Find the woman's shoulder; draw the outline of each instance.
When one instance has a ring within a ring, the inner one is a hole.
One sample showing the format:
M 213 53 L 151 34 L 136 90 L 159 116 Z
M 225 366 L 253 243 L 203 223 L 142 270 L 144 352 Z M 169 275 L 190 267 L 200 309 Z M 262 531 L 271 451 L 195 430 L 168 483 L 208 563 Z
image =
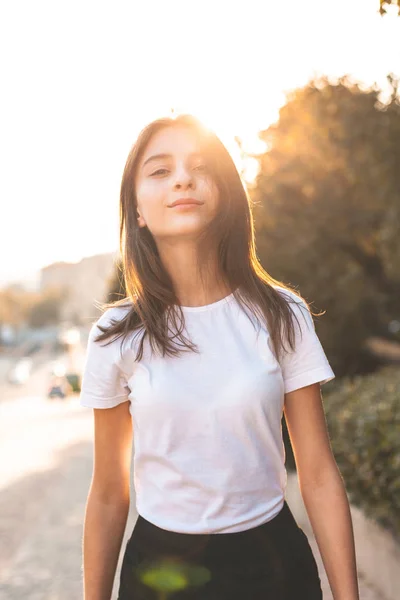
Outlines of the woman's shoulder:
M 93 325 L 95 326 L 108 327 L 117 323 L 118 322 L 123 320 L 126 316 L 132 310 L 133 306 L 133 302 L 127 302 L 123 304 L 116 304 L 112 306 L 109 306 L 103 310 L 102 314 L 98 317 Z
M 295 290 L 281 286 L 277 285 L 273 285 L 273 287 L 290 305 L 293 311 L 297 312 L 301 309 L 305 309 L 309 312 L 308 304 L 304 298 L 302 297 L 300 293 Z
M 286 296 L 287 299 L 292 300 L 294 299 L 298 302 L 302 300 L 301 296 L 294 290 L 285 287 L 280 285 L 275 284 L 271 286 L 279 293 L 283 296 Z
M 287 304 L 290 311 L 290 317 L 296 329 L 298 328 L 302 329 L 302 322 L 308 327 L 310 326 L 314 327 L 314 323 L 308 302 L 302 297 L 300 293 L 295 290 L 274 284 L 274 287 L 285 301 Z
M 122 321 L 131 311 L 133 307 L 133 303 L 126 303 L 122 304 L 117 304 L 104 308 L 102 313 L 92 324 L 89 332 L 88 341 L 88 346 L 91 352 L 95 351 L 98 355 L 106 360 L 116 360 L 121 358 L 121 350 L 132 349 L 134 345 L 135 336 L 137 332 L 129 329 Z

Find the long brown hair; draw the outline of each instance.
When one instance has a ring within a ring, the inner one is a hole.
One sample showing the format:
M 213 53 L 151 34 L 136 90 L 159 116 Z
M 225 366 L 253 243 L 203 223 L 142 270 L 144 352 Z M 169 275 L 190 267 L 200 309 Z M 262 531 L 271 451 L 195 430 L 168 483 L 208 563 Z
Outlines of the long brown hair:
M 203 281 L 207 274 L 210 252 L 215 252 L 221 277 L 245 311 L 249 310 L 259 323 L 264 322 L 268 328 L 276 357 L 280 356 L 284 346 L 284 336 L 294 350 L 295 333 L 291 314 L 296 317 L 290 306 L 292 293 L 311 311 L 306 302 L 295 290 L 269 275 L 260 264 L 256 251 L 251 199 L 229 153 L 216 134 L 208 129 L 194 116 L 187 114 L 157 119 L 149 123 L 140 133 L 129 153 L 123 173 L 120 192 L 120 249 L 126 297 L 114 302 L 101 304 L 102 310 L 119 306 L 130 307 L 121 319 L 114 320 L 106 327 L 98 325 L 102 332 L 95 340 L 100 342 L 109 338 L 125 337 L 132 331 L 142 332 L 136 356 L 137 362 L 143 357 L 143 344 L 147 335 L 153 351 L 160 351 L 162 355 L 178 356 L 181 351 L 197 351 L 196 347 L 183 334 L 184 316 L 177 299 L 172 281 L 161 260 L 154 238 L 147 227 L 139 227 L 137 220 L 137 204 L 135 192 L 135 178 L 139 163 L 152 136 L 165 127 L 183 126 L 188 127 L 199 137 L 207 167 L 219 191 L 220 199 L 218 211 L 212 222 L 199 238 L 200 247 L 198 269 Z M 286 289 L 290 294 L 283 294 L 274 287 Z M 171 336 L 171 321 L 175 329 Z

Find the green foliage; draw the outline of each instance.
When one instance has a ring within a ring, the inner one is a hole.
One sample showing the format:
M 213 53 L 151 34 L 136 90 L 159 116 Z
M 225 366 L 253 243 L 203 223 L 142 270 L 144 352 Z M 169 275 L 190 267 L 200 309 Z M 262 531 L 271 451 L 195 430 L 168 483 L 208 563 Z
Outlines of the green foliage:
M 79 375 L 75 373 L 67 373 L 65 377 L 68 383 L 71 387 L 72 392 L 77 393 L 81 392 L 81 379 Z
M 376 520 L 389 529 L 400 539 L 400 371 L 398 367 L 384 367 L 379 373 L 362 377 L 345 378 L 335 386 L 335 390 L 326 396 L 325 403 L 327 419 L 332 448 L 351 500 L 356 505 L 363 509 L 365 514 Z
M 12 285 L 0 290 L 0 324 L 7 324 L 16 327 L 22 327 L 28 319 L 33 306 L 36 305 L 40 298 L 40 294 L 28 291 L 21 287 Z
M 16 286 L 10 286 L 7 288 L 0 290 L 0 322 L 19 327 L 27 325 L 33 327 L 41 327 L 56 324 L 61 320 L 63 307 L 68 297 L 68 290 L 57 286 L 53 287 L 49 287 L 39 292 L 32 292 Z
M 362 509 L 365 514 L 391 531 L 400 542 L 400 371 L 398 366 L 386 366 L 377 373 L 365 376 L 348 377 L 328 383 L 329 391 L 324 393 L 324 405 L 331 446 L 345 485 L 351 503 Z
M 381 104 L 379 88 L 362 89 L 344 77 L 334 84 L 323 78 L 291 93 L 280 112 L 279 120 L 259 135 L 268 148 L 259 158 L 260 171 L 251 194 L 256 204 L 255 213 L 257 251 L 262 264 L 273 276 L 297 287 L 315 311 L 326 310 L 328 316 L 315 326 L 337 375 L 364 373 L 378 366 L 364 350 L 365 340 L 372 335 L 397 338 L 388 332 L 388 322 L 400 318 L 400 204 L 398 200 L 400 192 L 400 105 L 398 90 L 399 80 L 393 75 L 388 75 L 391 93 L 387 104 Z

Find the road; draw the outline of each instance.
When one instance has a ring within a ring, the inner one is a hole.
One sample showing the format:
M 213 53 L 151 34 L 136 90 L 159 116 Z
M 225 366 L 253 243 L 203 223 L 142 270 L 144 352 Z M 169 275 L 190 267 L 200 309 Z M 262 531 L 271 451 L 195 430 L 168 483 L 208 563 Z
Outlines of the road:
M 91 476 L 93 424 L 91 409 L 80 408 L 77 395 L 66 402 L 44 400 L 42 393 L 47 371 L 45 365 L 35 373 L 27 389 L 11 399 L 4 398 L 0 405 L 0 596 L 1 600 L 73 600 L 82 598 L 81 553 L 82 528 L 85 504 Z M 324 600 L 332 599 L 315 540 L 310 539 L 317 560 L 324 590 Z M 360 577 L 361 600 L 382 600 Z M 123 548 L 136 519 L 133 497 Z M 117 573 L 113 596 L 115 600 L 119 571 Z

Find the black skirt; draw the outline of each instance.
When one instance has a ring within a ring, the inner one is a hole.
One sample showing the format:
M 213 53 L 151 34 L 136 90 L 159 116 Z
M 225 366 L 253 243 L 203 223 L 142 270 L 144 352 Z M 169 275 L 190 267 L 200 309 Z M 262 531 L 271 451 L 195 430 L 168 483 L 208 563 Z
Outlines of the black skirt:
M 120 578 L 118 600 L 156 600 L 165 599 L 182 600 L 186 599 L 199 600 L 322 600 L 322 591 L 317 565 L 306 535 L 298 525 L 286 501 L 282 509 L 273 519 L 257 527 L 236 533 L 202 534 L 183 534 L 165 530 L 151 523 L 139 515 L 125 550 Z

